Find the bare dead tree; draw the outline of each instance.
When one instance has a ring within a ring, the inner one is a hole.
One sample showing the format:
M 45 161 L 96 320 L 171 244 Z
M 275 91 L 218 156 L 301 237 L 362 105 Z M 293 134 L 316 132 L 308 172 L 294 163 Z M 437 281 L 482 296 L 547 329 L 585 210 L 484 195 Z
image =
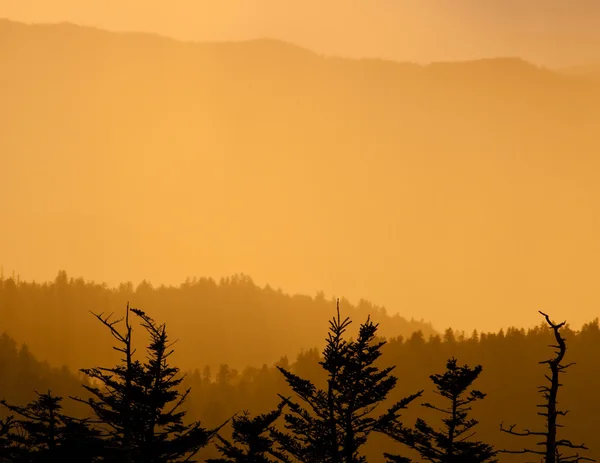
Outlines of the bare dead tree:
M 558 417 L 567 415 L 568 410 L 558 410 L 557 405 L 557 398 L 559 389 L 562 385 L 559 381 L 559 375 L 575 363 L 561 364 L 566 354 L 566 343 L 560 332 L 566 321 L 558 324 L 552 322 L 548 315 L 540 311 L 539 313 L 543 316 L 553 332 L 557 344 L 548 346 L 556 349 L 554 358 L 538 362 L 542 364 L 547 364 L 550 370 L 550 375 L 546 374 L 545 377 L 550 384 L 539 386 L 538 390 L 546 400 L 536 407 L 545 409 L 537 414 L 546 418 L 546 426 L 544 431 L 534 431 L 527 429 L 520 431 L 515 431 L 516 425 L 505 426 L 500 424 L 500 431 L 517 436 L 537 436 L 543 439 L 535 445 L 542 448 L 534 449 L 524 448 L 520 450 L 501 450 L 500 452 L 517 454 L 535 454 L 543 456 L 542 461 L 546 463 L 576 463 L 582 461 L 595 461 L 576 452 L 568 455 L 563 454 L 561 449 L 588 450 L 585 444 L 575 444 L 570 440 L 557 437 L 557 429 L 563 426 L 557 423 Z

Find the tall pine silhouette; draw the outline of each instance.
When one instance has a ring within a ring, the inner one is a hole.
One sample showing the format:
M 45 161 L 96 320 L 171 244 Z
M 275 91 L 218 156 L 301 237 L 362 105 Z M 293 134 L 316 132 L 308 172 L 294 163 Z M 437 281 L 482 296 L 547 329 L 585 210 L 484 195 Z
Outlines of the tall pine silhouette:
M 101 314 L 94 314 L 110 331 L 119 344 L 115 349 L 125 355 L 120 364 L 111 368 L 100 367 L 80 370 L 87 376 L 101 383 L 102 387 L 83 385 L 93 396 L 89 399 L 73 398 L 89 405 L 97 419 L 98 424 L 104 429 L 106 442 L 104 461 L 143 463 L 170 463 L 184 461 L 196 461 L 191 459 L 200 449 L 205 446 L 216 431 L 202 428 L 199 422 L 184 424 L 185 410 L 180 410 L 191 389 L 182 392 L 178 389 L 184 377 L 179 375 L 179 369 L 169 365 L 167 360 L 173 351 L 169 342 L 164 324 L 159 325 L 141 310 L 130 309 L 128 304 L 125 319 L 125 332 L 118 331 L 117 326 L 123 319 L 111 321 L 110 316 L 103 318 Z M 141 324 L 150 335 L 150 343 L 147 349 L 147 359 L 144 363 L 133 359 L 135 352 L 131 347 L 132 329 L 129 319 L 130 312 L 141 318 Z
M 283 403 L 289 407 L 289 412 L 284 415 L 285 430 L 272 428 L 272 434 L 280 450 L 302 463 L 359 463 L 367 460 L 359 453 L 361 446 L 365 444 L 371 432 L 399 419 L 399 412 L 420 395 L 422 391 L 405 398 L 395 404 L 381 415 L 374 415 L 373 411 L 387 396 L 397 383 L 397 378 L 391 375 L 394 366 L 380 369 L 374 364 L 381 355 L 381 347 L 386 343 L 375 340 L 378 325 L 372 323 L 369 319 L 360 326 L 358 338 L 354 341 L 346 341 L 343 336 L 351 321 L 347 318 L 341 321 L 338 300 L 336 317 L 331 321 L 326 347 L 320 364 L 327 374 L 327 389 L 318 389 L 311 381 L 301 378 L 281 367 L 277 367 L 298 398 L 298 402 L 282 396 Z

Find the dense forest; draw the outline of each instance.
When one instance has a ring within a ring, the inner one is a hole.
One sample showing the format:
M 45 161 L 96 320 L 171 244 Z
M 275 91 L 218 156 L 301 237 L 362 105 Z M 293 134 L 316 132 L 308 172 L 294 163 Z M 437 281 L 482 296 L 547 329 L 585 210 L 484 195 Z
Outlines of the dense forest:
M 338 337 L 348 344 L 348 352 L 360 345 L 361 336 L 369 338 L 363 343 L 372 376 L 384 372 L 370 385 L 375 389 L 381 386 L 385 392 L 373 395 L 381 421 L 368 422 L 364 437 L 350 461 L 360 461 L 360 454 L 370 462 L 383 462 L 385 458 L 419 458 L 418 430 L 438 429 L 441 396 L 433 391 L 444 384 L 443 377 L 463 378 L 463 389 L 477 399 L 463 424 L 474 426 L 471 415 L 477 420 L 476 441 L 488 449 L 488 459 L 471 461 L 531 461 L 531 456 L 494 452 L 535 447 L 539 437 L 521 438 L 499 430 L 502 423 L 505 429 L 544 429 L 545 420 L 537 414 L 543 399 L 537 389 L 545 384 L 548 365 L 540 362 L 553 358 L 554 332 L 544 318 L 538 327 L 528 330 L 513 328 L 495 333 L 473 333 L 468 336 L 448 329 L 442 334 L 417 332 L 404 336 L 381 336 L 386 318 L 381 322 L 381 331 L 360 310 L 341 304 L 342 319 L 351 312 L 353 323 Z M 306 379 L 325 392 L 331 383 L 332 339 L 326 321 L 312 327 L 323 340 L 318 348 L 307 344 L 306 349 L 293 358 L 284 355 L 276 362 L 257 367 L 234 368 L 224 362 L 216 368 L 200 359 L 209 358 L 214 362 L 226 341 L 241 351 L 251 349 L 257 337 L 214 339 L 214 344 L 195 353 L 196 367 L 184 369 L 171 386 L 172 395 L 166 395 L 168 403 L 189 392 L 182 406 L 185 413 L 176 416 L 175 422 L 180 421 L 173 434 L 194 430 L 203 446 L 190 447 L 200 460 L 230 457 L 224 461 L 278 461 L 234 459 L 235 449 L 280 448 L 282 461 L 341 461 L 298 456 L 298 446 L 282 435 L 306 432 L 292 426 L 289 415 L 298 402 L 294 397 L 307 398 Z M 18 347 L 16 342 L 5 334 L 0 341 L 0 397 L 5 400 L 1 416 L 6 417 L 20 411 L 30 417 L 12 424 L 21 427 L 21 436 L 27 436 L 23 423 L 32 419 L 31 410 L 44 410 L 40 403 L 52 404 L 52 398 L 62 397 L 63 432 L 75 432 L 81 438 L 81 430 L 68 421 L 90 416 L 90 397 L 103 394 L 101 371 L 93 368 L 122 362 L 119 356 L 111 356 L 111 340 L 118 349 L 120 337 L 110 336 L 107 306 L 96 307 L 82 290 L 82 302 L 65 315 L 58 312 L 60 305 L 48 305 L 38 312 L 47 322 L 47 332 L 57 329 L 79 310 L 89 321 L 77 327 L 81 331 L 76 343 L 96 327 L 105 333 L 88 344 L 72 344 L 81 356 L 79 368 L 52 367 L 35 359 L 26 346 Z M 600 412 L 600 404 L 595 396 L 600 388 L 599 368 L 600 328 L 597 319 L 575 330 L 567 325 L 560 326 L 560 332 L 568 347 L 563 364 L 575 363 L 561 381 L 559 397 L 560 410 L 570 410 L 560 421 L 559 435 L 565 434 L 576 445 L 585 441 L 590 451 L 578 450 L 584 458 L 598 457 L 596 418 Z M 138 351 L 134 356 L 144 362 L 144 352 L 151 354 L 160 344 L 153 340 L 150 325 L 160 334 L 166 326 L 153 321 L 147 314 L 155 315 L 136 302 L 144 311 L 132 309 L 139 316 L 130 321 Z M 66 280 L 62 272 L 54 283 L 42 285 L 4 280 L 12 290 L 53 293 L 59 287 L 87 288 L 106 297 L 111 292 L 102 286 Z M 386 415 L 398 402 L 403 406 L 392 414 L 401 425 L 402 437 L 384 426 Z M 196 314 L 197 326 L 208 331 L 218 328 L 215 320 Z M 335 302 L 323 302 L 321 317 L 335 321 Z M 4 297 L 0 306 L 3 323 L 10 320 L 11 300 Z M 160 312 L 171 328 L 175 307 L 166 306 Z M 102 436 L 91 433 L 85 438 L 97 443 L 88 447 L 102 450 Z M 172 457 L 162 460 L 118 460 L 118 456 L 104 456 L 105 461 L 183 461 Z M 280 326 L 282 333 L 292 335 L 295 328 L 293 320 Z M 167 360 L 174 378 L 179 357 L 175 355 Z M 98 362 L 90 360 L 96 351 L 105 351 Z M 151 361 L 137 373 L 144 379 L 144 368 L 151 370 Z M 323 423 L 311 422 L 317 435 Z M 38 434 L 35 449 L 45 448 Z M 115 309 L 115 322 L 125 306 Z M 342 356 L 337 362 L 350 362 L 351 358 Z M 182 337 L 175 351 L 187 341 Z M 13 445 L 35 445 L 24 437 L 26 443 Z M 132 294 L 132 303 L 140 294 Z M 385 383 L 392 376 L 398 379 Z M 124 373 L 116 367 L 113 372 Z M 69 442 L 70 434 L 62 442 Z M 369 325 L 372 332 L 365 334 Z
M 43 360 L 58 366 L 66 365 L 74 371 L 87 362 L 104 364 L 115 360 L 110 350 L 95 349 L 107 340 L 106 334 L 90 319 L 88 310 L 110 313 L 120 311 L 127 301 L 133 301 L 158 318 L 169 323 L 170 334 L 183 340 L 176 353 L 178 365 L 186 370 L 205 364 L 215 368 L 223 362 L 236 369 L 273 363 L 283 356 L 295 357 L 303 348 L 324 347 L 324 339 L 313 327 L 325 325 L 329 317 L 331 301 L 321 292 L 314 297 L 302 295 L 291 295 L 269 287 L 260 288 L 246 275 L 236 275 L 217 282 L 210 278 L 190 279 L 177 287 L 169 286 L 154 287 L 145 281 L 134 287 L 133 283 L 124 283 L 115 288 L 87 281 L 82 278 L 69 278 L 65 271 L 60 271 L 52 283 L 23 282 L 18 276 L 8 278 L 0 276 L 0 317 L 3 329 L 19 342 L 24 343 Z M 362 299 L 355 306 L 342 299 L 346 315 L 360 320 L 370 314 L 374 321 L 381 322 L 381 334 L 387 337 L 401 335 L 406 337 L 419 330 L 427 337 L 435 332 L 430 324 L 388 314 L 385 309 Z M 294 330 L 285 330 L 286 326 L 293 326 Z M 239 345 L 248 346 L 240 350 Z

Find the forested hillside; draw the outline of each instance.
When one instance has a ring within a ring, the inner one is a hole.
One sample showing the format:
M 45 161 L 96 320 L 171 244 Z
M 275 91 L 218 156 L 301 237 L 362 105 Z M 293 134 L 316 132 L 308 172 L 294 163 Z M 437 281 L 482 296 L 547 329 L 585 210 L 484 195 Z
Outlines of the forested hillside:
M 502 332 L 477 334 L 464 338 L 457 336 L 450 330 L 442 335 L 427 339 L 417 333 L 405 339 L 393 337 L 383 348 L 383 354 L 378 364 L 382 366 L 396 366 L 394 373 L 399 379 L 398 386 L 390 395 L 387 405 L 421 389 L 425 391 L 421 402 L 438 402 L 429 375 L 443 371 L 447 359 L 455 355 L 461 364 L 482 365 L 484 370 L 474 386 L 488 395 L 485 399 L 473 405 L 473 416 L 481 421 L 476 430 L 476 438 L 494 444 L 497 448 L 520 449 L 526 446 L 535 447 L 536 438 L 517 439 L 499 431 L 500 422 L 506 425 L 516 424 L 522 429 L 538 429 L 544 426 L 544 419 L 537 415 L 539 409 L 535 406 L 543 401 L 537 387 L 546 384 L 547 366 L 537 363 L 552 357 L 552 350 L 547 346 L 555 343 L 550 329 L 543 324 L 530 330 L 514 328 Z M 578 329 L 566 328 L 564 332 L 568 347 L 565 363 L 576 362 L 563 377 L 559 398 L 560 408 L 571 411 L 561 419 L 566 431 L 573 440 L 586 442 L 591 450 L 589 457 L 600 458 L 597 417 L 600 413 L 600 401 L 597 396 L 600 385 L 600 326 L 596 320 Z M 238 411 L 247 407 L 254 412 L 264 412 L 275 407 L 278 401 L 277 393 L 287 389 L 282 374 L 271 365 L 234 372 L 225 367 L 210 373 L 199 368 L 187 378 L 195 393 L 190 413 L 196 418 L 203 417 L 211 426 Z M 317 360 L 322 358 L 317 350 L 309 350 L 290 362 L 292 372 L 323 385 L 322 369 L 317 365 Z M 376 436 L 371 443 L 368 462 L 382 462 L 381 451 L 393 452 L 403 447 L 382 436 Z M 413 425 L 417 417 L 436 417 L 436 413 L 414 404 L 402 413 L 404 422 Z M 500 462 L 516 462 L 531 461 L 532 456 L 502 455 Z M 320 333 L 325 334 L 326 326 L 321 325 Z M 284 359 L 279 365 L 288 365 Z M 365 320 L 355 319 L 355 323 Z
M 258 366 L 273 363 L 285 354 L 294 359 L 301 349 L 323 346 L 324 338 L 316 327 L 325 326 L 331 314 L 331 300 L 320 294 L 313 297 L 302 295 L 291 295 L 269 287 L 260 288 L 246 275 L 233 276 L 217 282 L 209 278 L 187 281 L 177 287 L 153 286 L 146 281 L 136 286 L 131 283 L 123 283 L 117 289 L 70 277 L 62 270 L 53 282 L 37 283 L 8 278 L 0 279 L 0 318 L 2 329 L 19 341 L 27 343 L 40 359 L 56 366 L 66 365 L 73 370 L 92 364 L 112 362 L 115 357 L 111 349 L 99 349 L 111 339 L 94 321 L 89 312 L 120 313 L 129 301 L 134 302 L 166 322 L 173 337 L 180 340 L 175 359 L 183 369 L 192 369 L 202 365 L 210 365 L 214 368 L 223 363 L 240 370 L 247 366 Z M 362 300 L 356 306 L 344 301 L 348 314 L 361 319 L 371 314 L 374 320 L 381 322 L 381 333 L 385 336 L 409 336 L 412 332 L 421 331 L 428 335 L 434 333 L 431 325 L 390 314 L 385 309 Z
M 32 352 L 27 344 L 19 344 L 7 334 L 0 331 L 0 398 L 16 403 L 25 403 L 34 399 L 36 390 L 42 393 L 49 389 L 55 394 L 64 396 L 82 394 L 81 384 L 86 382 L 83 377 L 75 369 L 52 367 L 47 363 L 39 360 L 41 351 Z M 68 401 L 64 406 L 68 412 L 81 415 L 85 411 L 77 404 Z M 0 416 L 6 416 L 6 411 L 0 407 Z M 4 330 L 4 325 L 0 330 Z
M 517 424 L 522 429 L 543 429 L 544 421 L 537 413 L 542 399 L 536 388 L 545 383 L 546 365 L 539 363 L 554 356 L 548 346 L 554 343 L 552 332 L 545 324 L 529 330 L 511 328 L 506 332 L 473 334 L 467 338 L 448 329 L 443 336 L 433 335 L 426 340 L 420 331 L 408 337 L 393 337 L 381 348 L 382 356 L 374 362 L 380 368 L 394 366 L 393 374 L 398 378 L 397 385 L 378 409 L 383 410 L 396 401 L 422 390 L 424 394 L 401 412 L 402 424 L 411 427 L 417 417 L 435 421 L 436 412 L 418 405 L 423 402 L 437 402 L 429 376 L 443 371 L 448 358 L 457 357 L 459 364 L 482 365 L 484 370 L 474 386 L 487 395 L 474 406 L 470 414 L 479 421 L 476 431 L 477 439 L 492 445 L 497 449 L 518 449 L 535 446 L 536 438 L 524 441 L 499 431 L 499 425 Z M 224 364 L 215 369 L 201 365 L 189 372 L 178 389 L 182 392 L 191 385 L 191 392 L 184 408 L 187 412 L 186 424 L 200 420 L 207 429 L 219 426 L 233 416 L 247 409 L 253 416 L 275 409 L 281 397 L 289 397 L 292 392 L 278 367 L 312 381 L 319 387 L 326 387 L 324 371 L 318 364 L 323 358 L 318 349 L 308 349 L 294 359 L 283 357 L 274 365 L 236 369 Z M 589 457 L 600 457 L 597 442 L 597 417 L 600 412 L 600 403 L 596 396 L 600 386 L 599 368 L 600 328 L 597 319 L 576 330 L 566 326 L 561 330 L 568 347 L 565 365 L 575 361 L 561 381 L 559 400 L 561 410 L 569 410 L 569 414 L 560 417 L 561 433 L 565 433 L 575 442 L 586 442 L 590 448 Z M 0 394 L 23 402 L 28 393 L 15 391 L 14 385 L 19 381 L 19 388 L 53 386 L 56 393 L 82 395 L 74 388 L 75 378 L 66 371 L 50 373 L 47 367 L 41 366 L 22 350 L 18 355 L 14 342 L 5 336 L 2 340 L 2 356 L 9 359 L 2 373 L 2 387 Z M 383 462 L 383 452 L 411 455 L 411 451 L 381 434 L 375 433 L 369 439 L 364 451 L 368 462 Z M 43 373 L 34 373 L 36 380 L 23 380 L 24 364 L 32 364 Z M 208 444 L 200 453 L 201 458 L 216 457 L 218 453 L 214 444 Z M 500 462 L 524 462 L 528 456 L 501 454 Z M 95 350 L 107 352 L 111 350 L 110 340 L 106 338 L 96 344 Z M 313 329 L 323 338 L 327 330 L 327 324 L 322 322 Z M 293 334 L 294 325 L 281 326 L 283 333 Z M 230 423 L 219 432 L 224 437 L 230 436 Z M 218 357 L 222 341 L 212 346 L 213 354 Z M 91 353 L 82 366 L 89 367 L 93 365 Z M 134 337 L 140 337 L 139 324 L 133 326 Z M 250 348 L 252 342 L 246 339 L 239 349 Z M 334 303 L 328 302 L 325 309 L 331 316 Z M 102 328 L 90 313 L 89 319 Z M 355 329 L 360 318 L 354 320 Z

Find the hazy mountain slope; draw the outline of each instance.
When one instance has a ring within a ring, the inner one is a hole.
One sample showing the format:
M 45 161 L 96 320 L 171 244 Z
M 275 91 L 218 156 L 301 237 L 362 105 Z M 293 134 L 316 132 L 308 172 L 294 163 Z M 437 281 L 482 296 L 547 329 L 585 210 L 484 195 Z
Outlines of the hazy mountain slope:
M 148 313 L 158 321 L 167 323 L 171 340 L 180 339 L 174 360 L 184 370 L 210 365 L 216 368 L 221 364 L 240 369 L 250 366 L 270 365 L 286 355 L 293 359 L 303 349 L 324 346 L 323 331 L 314 327 L 325 327 L 336 312 L 336 302 L 319 294 L 314 298 L 303 295 L 290 295 L 269 287 L 259 288 L 249 277 L 235 276 L 218 282 L 208 279 L 189 281 L 175 287 L 153 287 L 145 282 L 134 288 L 130 282 L 113 289 L 79 279 L 68 279 L 65 272 L 60 272 L 54 282 L 42 284 L 11 279 L 0 280 L 0 318 L 3 328 L 18 340 L 27 343 L 38 356 L 54 365 L 67 365 L 74 371 L 99 365 L 111 365 L 117 362 L 119 354 L 112 349 L 113 341 L 109 332 L 90 312 L 114 315 L 114 320 L 123 317 L 127 303 Z M 419 329 L 427 337 L 434 333 L 431 325 L 388 314 L 385 309 L 363 300 L 355 306 L 342 299 L 341 303 L 343 314 L 357 320 L 356 326 L 370 315 L 375 322 L 381 323 L 380 334 L 387 337 L 408 336 Z M 134 340 L 142 353 L 148 339 L 136 324 Z
M 30 350 L 27 344 L 18 345 L 15 340 L 3 332 L 0 336 L 0 399 L 4 399 L 14 405 L 24 405 L 37 397 L 34 391 L 42 393 L 51 390 L 54 394 L 64 396 L 73 395 L 84 396 L 86 391 L 80 386 L 84 379 L 65 368 L 50 367 L 46 362 L 41 361 Z M 81 414 L 88 413 L 85 408 L 70 400 L 64 400 L 63 406 L 69 413 Z M 0 417 L 6 416 L 6 409 L 0 406 Z
M 600 63 L 595 63 L 597 64 L 593 64 L 578 66 L 574 66 L 561 69 L 560 72 L 566 75 L 574 77 L 578 77 L 582 79 L 592 80 L 597 82 L 600 81 Z
M 471 0 L 372 0 L 368 2 L 340 0 L 290 0 L 283 2 L 279 0 L 150 0 L 126 3 L 118 0 L 55 0 L 50 3 L 45 0 L 0 0 L 0 16 L 28 22 L 48 22 L 67 21 L 115 30 L 156 32 L 180 39 L 201 41 L 224 40 L 246 40 L 265 36 L 299 44 L 325 54 L 349 57 L 377 57 L 405 61 L 427 62 L 443 60 L 464 60 L 504 56 L 521 56 L 533 62 L 553 67 L 560 67 L 595 62 L 600 56 L 600 4 L 595 0 L 579 0 L 572 2 L 561 0 L 513 0 L 493 1 Z
M 424 67 L 380 61 L 355 61 L 321 57 L 305 50 L 272 41 L 213 44 L 185 44 L 155 36 L 110 33 L 68 25 L 32 26 L 3 22 L 0 26 L 0 125 L 2 238 L 0 252 L 5 269 L 15 269 L 27 279 L 50 279 L 58 266 L 110 284 L 128 280 L 178 283 L 187 276 L 249 274 L 262 286 L 268 282 L 294 293 L 314 294 L 317 289 L 354 300 L 365 296 L 394 312 L 434 321 L 435 326 L 491 329 L 506 325 L 535 323 L 538 307 L 559 314 L 568 307 L 578 307 L 572 322 L 577 326 L 598 313 L 594 272 L 600 257 L 598 242 L 599 163 L 600 86 L 509 59 L 437 64 Z

